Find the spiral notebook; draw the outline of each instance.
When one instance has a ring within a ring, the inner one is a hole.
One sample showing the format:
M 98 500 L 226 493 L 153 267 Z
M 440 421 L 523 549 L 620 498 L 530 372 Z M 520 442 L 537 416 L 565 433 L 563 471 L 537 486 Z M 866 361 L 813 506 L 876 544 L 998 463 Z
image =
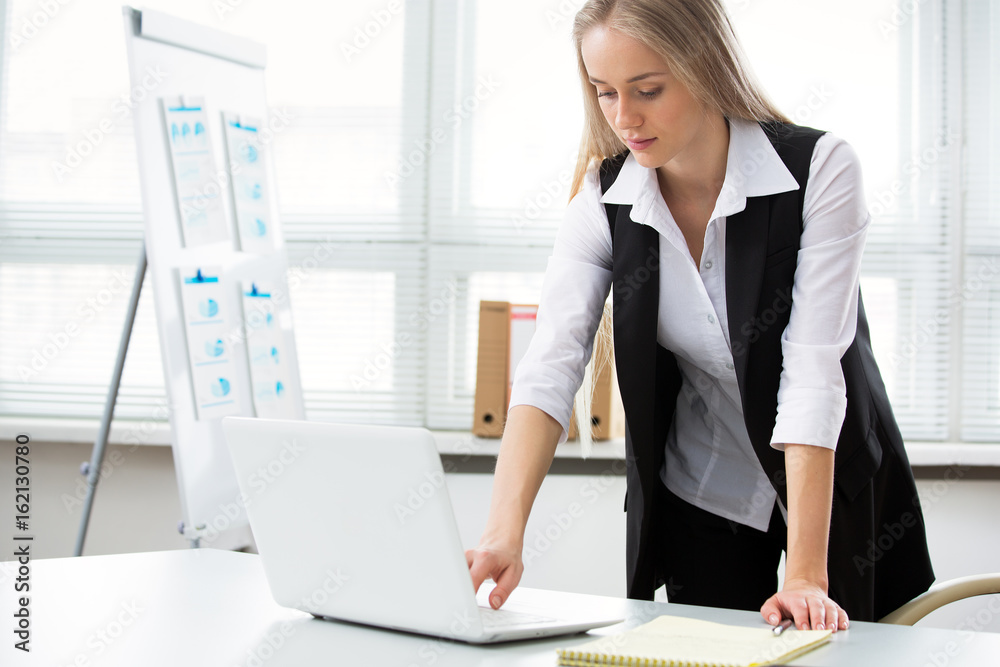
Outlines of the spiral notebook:
M 617 665 L 649 667 L 751 667 L 785 662 L 817 647 L 831 639 L 831 630 L 788 630 L 776 636 L 769 627 L 755 628 L 728 625 L 694 619 L 664 615 L 633 629 L 570 648 L 557 650 L 560 665 L 583 666 L 612 664 Z

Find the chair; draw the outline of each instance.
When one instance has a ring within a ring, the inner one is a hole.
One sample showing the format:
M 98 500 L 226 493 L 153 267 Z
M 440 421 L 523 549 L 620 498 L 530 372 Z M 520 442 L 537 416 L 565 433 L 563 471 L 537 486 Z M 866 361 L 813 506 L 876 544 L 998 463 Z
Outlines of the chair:
M 1000 573 L 994 573 L 957 578 L 935 584 L 929 590 L 882 618 L 879 622 L 884 623 L 904 625 L 912 625 L 933 611 L 947 604 L 970 597 L 1000 593 Z

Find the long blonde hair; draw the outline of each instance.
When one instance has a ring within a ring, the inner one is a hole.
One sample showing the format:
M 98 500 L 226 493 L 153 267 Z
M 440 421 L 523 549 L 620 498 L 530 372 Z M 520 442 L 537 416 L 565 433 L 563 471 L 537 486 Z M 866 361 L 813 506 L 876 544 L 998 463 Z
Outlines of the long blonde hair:
M 791 122 L 773 104 L 761 88 L 750 67 L 721 0 L 588 0 L 575 16 L 573 36 L 583 91 L 585 117 L 580 149 L 570 192 L 570 200 L 581 190 L 586 173 L 591 164 L 622 152 L 627 146 L 606 120 L 599 104 L 596 87 L 590 81 L 582 56 L 582 40 L 591 29 L 600 26 L 615 30 L 640 42 L 661 56 L 673 75 L 706 107 L 727 117 L 761 121 L 777 120 Z M 594 354 L 586 368 L 582 387 L 575 400 L 577 424 L 584 458 L 591 454 L 591 400 L 595 378 L 603 365 L 610 363 L 611 317 L 607 306 L 597 333 L 607 344 L 599 347 L 608 351 L 608 356 Z
M 582 39 L 592 28 L 603 26 L 635 39 L 661 56 L 673 75 L 705 106 L 727 117 L 761 121 L 772 120 L 791 121 L 770 102 L 753 74 L 721 0 L 588 0 L 575 16 L 573 36 L 583 91 L 585 119 L 578 159 L 570 192 L 570 199 L 580 191 L 587 170 L 592 163 L 620 153 L 627 147 L 615 131 L 608 125 L 598 101 L 596 87 L 590 81 L 582 56 Z

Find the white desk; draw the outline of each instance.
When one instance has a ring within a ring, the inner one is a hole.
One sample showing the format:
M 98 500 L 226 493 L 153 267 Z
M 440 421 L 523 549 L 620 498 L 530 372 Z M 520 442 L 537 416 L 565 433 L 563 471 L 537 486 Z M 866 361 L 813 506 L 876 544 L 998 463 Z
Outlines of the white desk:
M 311 665 L 398 667 L 551 667 L 556 664 L 555 648 L 584 642 L 593 638 L 583 635 L 478 647 L 419 636 L 313 619 L 308 614 L 279 607 L 271 599 L 258 556 L 247 554 L 205 549 L 32 561 L 31 566 L 31 654 L 13 649 L 12 616 L 16 603 L 13 589 L 16 563 L 0 563 L 0 615 L 4 619 L 0 660 L 1 665 L 151 667 L 155 666 L 268 667 Z M 1000 665 L 1000 634 L 956 632 L 855 622 L 849 631 L 836 634 L 831 643 L 789 664 L 794 665 L 904 666 L 945 665 L 949 667 Z M 759 625 L 762 621 L 757 613 L 579 595 L 579 606 L 601 605 L 626 612 L 627 624 L 593 631 L 598 634 L 612 633 L 665 613 L 738 624 Z M 547 593 L 520 588 L 515 594 L 534 601 Z

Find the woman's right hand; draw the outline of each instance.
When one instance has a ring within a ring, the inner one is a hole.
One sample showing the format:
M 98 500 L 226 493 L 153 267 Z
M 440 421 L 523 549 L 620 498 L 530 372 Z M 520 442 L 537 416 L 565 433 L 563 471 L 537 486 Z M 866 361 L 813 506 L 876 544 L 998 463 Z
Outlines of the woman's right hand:
M 478 546 L 465 552 L 468 566 L 473 580 L 474 590 L 478 591 L 480 587 L 487 578 L 492 579 L 496 585 L 489 597 L 491 607 L 498 610 L 506 601 L 519 582 L 523 571 L 522 549 L 520 544 L 497 542 L 484 539 Z
M 488 577 L 497 584 L 489 595 L 490 606 L 496 610 L 502 606 L 519 583 L 523 570 L 522 554 L 524 533 L 531 507 L 544 477 L 553 460 L 557 443 L 563 431 L 561 424 L 542 410 L 529 405 L 516 405 L 509 410 L 495 470 L 490 512 L 478 547 L 466 551 L 466 559 L 476 592 Z

